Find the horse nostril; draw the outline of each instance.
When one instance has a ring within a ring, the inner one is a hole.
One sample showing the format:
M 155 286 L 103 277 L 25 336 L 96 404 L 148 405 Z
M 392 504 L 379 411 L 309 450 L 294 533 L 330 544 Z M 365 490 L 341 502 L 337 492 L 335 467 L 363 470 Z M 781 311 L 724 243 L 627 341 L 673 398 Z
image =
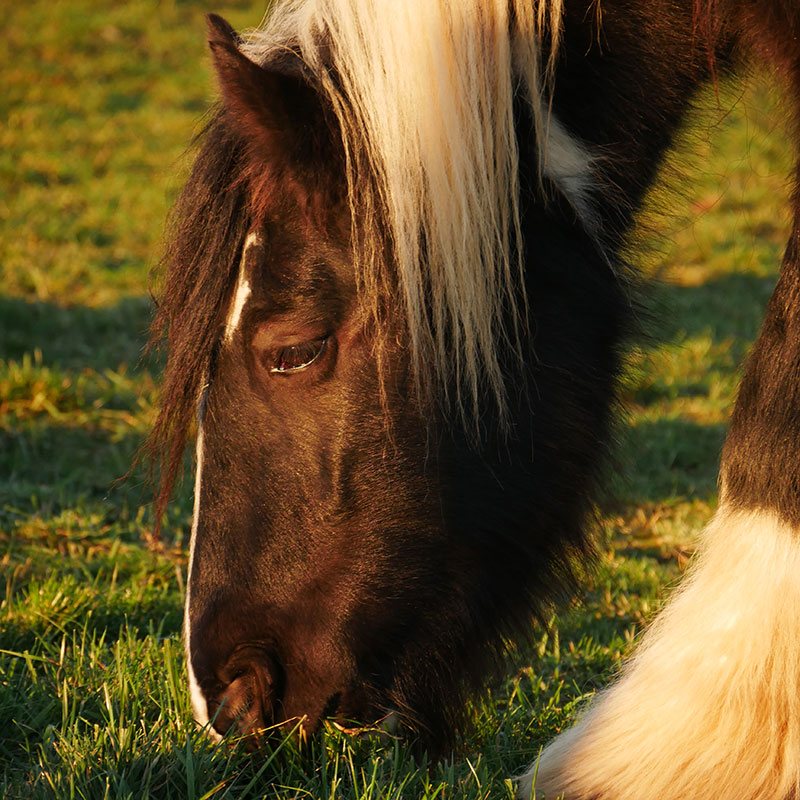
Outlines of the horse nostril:
M 213 727 L 217 732 L 224 735 L 233 729 L 248 738 L 247 747 L 253 750 L 260 742 L 264 729 L 274 724 L 274 708 L 279 699 L 280 687 L 282 683 L 282 673 L 277 663 L 266 651 L 256 646 L 246 646 L 236 649 L 218 674 L 224 687 L 216 697 L 210 698 L 208 704 Z

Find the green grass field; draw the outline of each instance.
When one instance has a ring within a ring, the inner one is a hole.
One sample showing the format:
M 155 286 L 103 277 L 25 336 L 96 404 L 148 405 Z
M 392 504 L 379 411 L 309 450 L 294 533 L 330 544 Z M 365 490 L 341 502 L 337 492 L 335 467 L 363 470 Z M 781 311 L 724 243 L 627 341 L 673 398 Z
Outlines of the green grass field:
M 256 2 L 221 3 L 77 0 L 61 3 L 34 1 L 6 6 L 0 54 L 0 540 L 0 797 L 156 798 L 511 798 L 510 776 L 527 764 L 552 734 L 569 724 L 581 702 L 610 677 L 687 565 L 697 534 L 715 509 L 717 461 L 735 392 L 738 366 L 756 334 L 788 230 L 785 208 L 788 149 L 763 80 L 707 96 L 709 126 L 686 135 L 682 152 L 693 152 L 690 180 L 675 180 L 680 191 L 654 197 L 653 205 L 675 214 L 651 215 L 643 267 L 661 276 L 650 297 L 656 312 L 655 335 L 634 352 L 626 391 L 629 413 L 614 501 L 603 508 L 602 558 L 580 604 L 558 616 L 549 632 L 532 630 L 530 648 L 519 653 L 512 676 L 474 704 L 472 731 L 459 757 L 431 769 L 414 761 L 401 743 L 348 738 L 332 729 L 301 752 L 288 739 L 279 750 L 254 760 L 228 744 L 214 748 L 194 730 L 188 703 L 180 631 L 192 487 L 183 485 L 170 512 L 164 553 L 153 554 L 141 542 L 151 523 L 146 487 L 137 475 L 117 486 L 156 413 L 158 364 L 140 358 L 150 313 L 148 272 L 157 259 L 165 215 L 186 168 L 185 149 L 213 95 L 202 13 L 217 9 L 238 26 L 257 24 L 264 9 Z

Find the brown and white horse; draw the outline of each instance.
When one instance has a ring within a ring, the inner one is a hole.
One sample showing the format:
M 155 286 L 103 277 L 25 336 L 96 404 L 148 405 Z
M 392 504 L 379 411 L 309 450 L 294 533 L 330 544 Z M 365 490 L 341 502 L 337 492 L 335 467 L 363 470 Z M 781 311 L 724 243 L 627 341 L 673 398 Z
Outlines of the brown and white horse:
M 259 29 L 239 37 L 220 17 L 209 17 L 209 37 L 223 102 L 204 134 L 195 167 L 176 209 L 156 330 L 169 345 L 162 409 L 149 445 L 163 464 L 157 507 L 163 511 L 195 416 L 198 424 L 196 486 L 185 625 L 192 702 L 198 722 L 254 736 L 267 726 L 297 718 L 311 731 L 326 717 L 373 722 L 392 714 L 428 753 L 446 753 L 463 723 L 464 702 L 503 662 L 504 643 L 525 636 L 531 620 L 574 589 L 575 565 L 592 557 L 589 517 L 607 464 L 625 341 L 632 328 L 631 272 L 622 255 L 639 205 L 700 86 L 757 59 L 768 59 L 787 83 L 789 103 L 800 107 L 800 3 L 790 0 L 281 0 Z M 721 466 L 721 502 L 689 577 L 655 622 L 618 680 L 596 698 L 574 728 L 550 743 L 519 789 L 588 800 L 783 800 L 800 796 L 800 204 L 795 198 L 795 226 L 762 331 L 747 364 Z

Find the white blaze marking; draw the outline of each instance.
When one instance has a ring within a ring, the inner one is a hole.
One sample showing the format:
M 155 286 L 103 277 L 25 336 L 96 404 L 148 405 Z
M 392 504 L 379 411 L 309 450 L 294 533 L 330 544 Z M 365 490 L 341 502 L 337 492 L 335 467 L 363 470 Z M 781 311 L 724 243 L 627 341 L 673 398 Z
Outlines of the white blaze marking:
M 723 505 L 706 531 L 690 574 L 648 631 L 618 681 L 595 698 L 577 725 L 554 740 L 520 782 L 519 797 L 531 797 L 531 783 L 548 798 L 611 798 L 621 800 L 779 800 L 800 795 L 800 640 L 796 627 L 800 618 L 800 533 L 768 512 L 737 512 Z
M 237 284 L 230 310 L 225 327 L 224 342 L 230 342 L 240 323 L 242 313 L 251 294 L 251 288 L 247 273 L 247 253 L 252 246 L 260 244 L 261 239 L 258 233 L 253 232 L 248 235 L 243 248 Z
M 208 725 L 209 720 L 207 703 L 194 673 L 191 656 L 190 604 L 192 571 L 196 538 L 199 525 L 203 458 L 203 446 L 202 407 L 205 401 L 205 393 L 200 400 L 198 432 L 196 443 L 196 472 L 195 479 L 193 519 L 190 538 L 188 571 L 184 618 L 184 632 L 190 697 L 195 719 L 201 727 L 208 726 L 208 732 L 215 739 L 222 738 Z M 248 235 L 243 248 L 236 287 L 225 327 L 224 342 L 230 342 L 240 323 L 242 314 L 251 293 L 251 288 L 247 275 L 247 252 L 253 246 L 261 243 L 260 235 L 254 232 Z
M 209 722 L 206 702 L 194 674 L 191 657 L 190 632 L 190 621 L 189 614 L 192 570 L 196 537 L 199 520 L 202 474 L 203 452 L 203 435 L 202 422 L 199 422 L 196 444 L 196 473 L 195 478 L 193 519 L 190 539 L 188 569 L 184 619 L 184 634 L 189 683 L 190 696 L 196 722 L 201 726 L 205 726 Z

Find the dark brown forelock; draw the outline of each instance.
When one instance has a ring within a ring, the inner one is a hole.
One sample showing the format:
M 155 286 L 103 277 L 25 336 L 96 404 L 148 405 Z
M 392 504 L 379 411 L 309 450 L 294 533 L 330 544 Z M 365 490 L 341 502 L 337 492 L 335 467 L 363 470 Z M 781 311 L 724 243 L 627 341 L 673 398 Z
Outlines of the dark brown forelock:
M 164 512 L 182 467 L 183 455 L 194 422 L 197 404 L 208 373 L 225 311 L 225 301 L 235 280 L 243 244 L 250 222 L 245 184 L 240 179 L 243 167 L 243 148 L 227 129 L 221 112 L 217 112 L 197 139 L 199 151 L 190 176 L 170 216 L 166 244 L 161 266 L 165 273 L 150 334 L 149 349 L 157 350 L 166 345 L 167 361 L 163 377 L 160 410 L 154 426 L 139 455 L 148 463 L 155 490 L 154 515 L 154 537 L 158 537 Z
M 162 518 L 181 470 L 185 448 L 191 432 L 203 384 L 207 378 L 238 269 L 246 232 L 260 225 L 281 201 L 287 199 L 307 225 L 332 226 L 342 202 L 337 190 L 343 191 L 335 139 L 324 115 L 319 118 L 319 132 L 309 144 L 302 160 L 281 158 L 280 148 L 269 157 L 250 146 L 253 136 L 223 109 L 218 110 L 195 143 L 200 146 L 192 172 L 171 213 L 164 255 L 160 265 L 165 274 L 150 335 L 149 349 L 159 349 L 166 344 L 167 360 L 162 382 L 160 413 L 140 455 L 150 466 L 150 478 L 155 487 L 154 538 L 158 538 Z M 313 165 L 325 165 L 325 169 L 313 169 Z

